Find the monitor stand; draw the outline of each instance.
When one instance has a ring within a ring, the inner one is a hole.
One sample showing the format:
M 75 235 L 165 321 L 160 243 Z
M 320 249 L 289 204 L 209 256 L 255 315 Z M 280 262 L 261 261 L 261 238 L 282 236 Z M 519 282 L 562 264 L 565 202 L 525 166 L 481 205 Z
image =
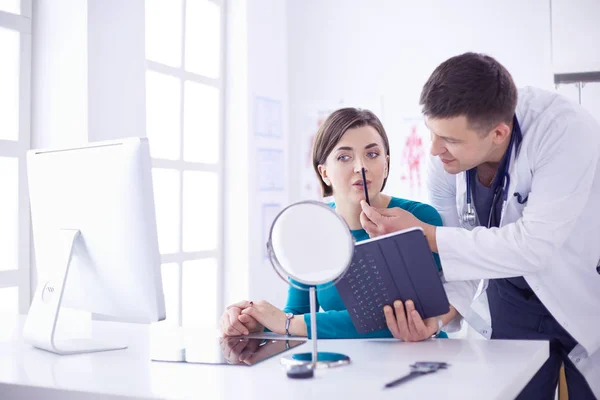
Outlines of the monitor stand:
M 80 231 L 72 229 L 60 229 L 59 234 L 59 247 L 57 251 L 56 264 L 50 280 L 39 283 L 25 322 L 23 333 L 24 340 L 34 347 L 62 355 L 77 354 L 124 349 L 128 346 L 101 343 L 89 338 L 56 340 L 56 329 L 65 287 L 74 250 L 81 247 Z

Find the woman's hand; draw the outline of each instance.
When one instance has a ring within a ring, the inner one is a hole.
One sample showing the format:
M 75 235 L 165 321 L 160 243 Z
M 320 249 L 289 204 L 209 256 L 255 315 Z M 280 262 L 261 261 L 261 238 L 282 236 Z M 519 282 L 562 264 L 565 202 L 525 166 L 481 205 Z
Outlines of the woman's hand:
M 260 340 L 254 339 L 255 345 L 253 345 L 254 350 L 250 350 L 251 344 L 243 351 L 239 357 L 240 361 L 248 365 L 252 365 L 275 354 L 281 353 L 282 352 L 289 348 L 285 340 L 267 340 L 262 344 L 260 344 Z
M 258 348 L 261 340 L 231 337 L 224 337 L 220 339 L 220 344 L 223 356 L 229 364 L 240 364 L 253 355 Z
M 438 331 L 438 319 L 434 317 L 423 320 L 411 300 L 407 300 L 404 305 L 400 300 L 395 300 L 393 309 L 388 304 L 384 308 L 384 312 L 388 328 L 394 337 L 409 342 L 420 341 L 425 340 L 433 336 Z M 454 308 L 450 305 L 450 312 L 440 317 L 444 326 L 458 314 Z
M 286 334 L 285 330 L 286 316 L 284 312 L 266 301 L 259 301 L 252 304 L 249 304 L 248 307 L 243 309 L 240 317 L 247 316 L 251 317 L 263 326 L 278 334 Z
M 254 332 L 261 332 L 264 330 L 264 326 L 258 323 L 255 319 L 250 316 L 242 315 L 243 306 L 245 305 L 249 306 L 253 303 L 244 301 L 227 307 L 220 320 L 220 329 L 223 336 L 236 336 L 247 335 Z
M 225 359 L 231 364 L 239 364 L 244 363 L 248 365 L 252 365 L 274 354 L 280 353 L 290 347 L 286 345 L 286 340 L 267 340 L 229 337 L 220 339 L 221 350 Z

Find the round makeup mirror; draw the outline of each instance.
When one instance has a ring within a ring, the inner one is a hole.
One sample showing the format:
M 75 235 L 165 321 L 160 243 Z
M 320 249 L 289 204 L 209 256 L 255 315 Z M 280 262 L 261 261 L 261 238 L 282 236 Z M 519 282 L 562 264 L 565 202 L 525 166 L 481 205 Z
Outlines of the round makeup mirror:
M 354 240 L 345 221 L 330 206 L 314 201 L 304 201 L 290 205 L 278 214 L 271 227 L 267 247 L 270 261 L 278 275 L 289 284 L 300 290 L 309 290 L 310 296 L 312 353 L 301 353 L 283 357 L 281 362 L 285 365 L 306 365 L 313 368 L 338 366 L 348 364 L 350 360 L 348 356 L 337 353 L 317 352 L 316 291 L 331 287 L 344 275 L 351 262 L 354 250 Z

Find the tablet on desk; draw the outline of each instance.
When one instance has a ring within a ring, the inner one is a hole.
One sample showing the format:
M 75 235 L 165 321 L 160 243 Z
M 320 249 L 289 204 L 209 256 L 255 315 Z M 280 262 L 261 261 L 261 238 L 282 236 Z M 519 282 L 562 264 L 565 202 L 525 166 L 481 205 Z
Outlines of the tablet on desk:
M 359 333 L 367 333 L 387 328 L 383 311 L 384 305 L 393 305 L 394 300 L 413 300 L 416 309 L 423 319 L 449 313 L 449 303 L 434 258 L 421 228 L 408 229 L 357 243 L 351 264 L 344 277 L 335 285 L 352 319 L 354 325 Z
M 162 341 L 151 346 L 151 360 L 156 361 L 202 364 L 252 366 L 271 357 L 284 352 L 305 342 L 305 340 L 296 340 L 240 337 L 199 337 L 192 340 L 186 340 L 184 345 Z

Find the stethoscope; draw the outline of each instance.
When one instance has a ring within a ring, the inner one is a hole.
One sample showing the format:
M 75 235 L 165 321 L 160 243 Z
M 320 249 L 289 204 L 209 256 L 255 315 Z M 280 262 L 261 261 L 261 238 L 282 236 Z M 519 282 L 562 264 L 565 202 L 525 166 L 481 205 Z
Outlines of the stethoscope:
M 492 187 L 495 188 L 488 220 L 487 225 L 488 228 L 495 226 L 495 211 L 501 193 L 503 201 L 502 210 L 504 210 L 508 197 L 508 189 L 510 185 L 510 179 L 509 170 L 511 157 L 513 148 L 519 148 L 522 140 L 522 133 L 516 115 L 513 118 L 513 129 L 507 152 L 505 156 L 506 160 L 501 172 L 494 180 Z M 472 204 L 471 179 L 476 174 L 476 168 L 466 171 L 466 210 L 463 215 L 463 220 L 472 226 L 476 226 L 476 217 L 475 210 Z M 501 178 L 502 185 L 499 185 L 496 181 Z M 519 203 L 522 201 L 519 194 Z M 523 202 L 527 200 L 526 198 Z

